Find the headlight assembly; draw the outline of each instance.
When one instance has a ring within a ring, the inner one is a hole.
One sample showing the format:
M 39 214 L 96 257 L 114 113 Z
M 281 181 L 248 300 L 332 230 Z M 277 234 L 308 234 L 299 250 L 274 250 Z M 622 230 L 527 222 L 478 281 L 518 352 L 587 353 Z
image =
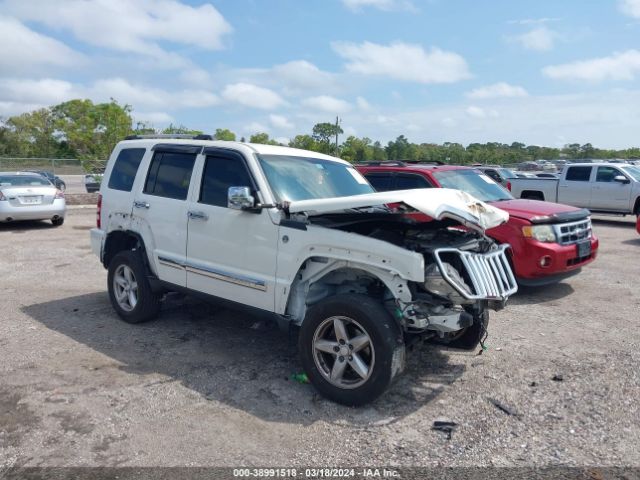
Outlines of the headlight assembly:
M 557 241 L 556 235 L 551 225 L 535 225 L 533 226 L 525 226 L 522 228 L 523 234 L 526 238 L 532 238 L 538 241 L 543 242 L 552 243 Z

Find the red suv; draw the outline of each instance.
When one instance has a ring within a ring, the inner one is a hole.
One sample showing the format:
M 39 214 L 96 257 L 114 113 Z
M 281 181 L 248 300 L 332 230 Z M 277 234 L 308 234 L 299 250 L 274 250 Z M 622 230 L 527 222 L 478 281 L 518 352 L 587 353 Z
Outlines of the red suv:
M 462 190 L 485 202 L 508 212 L 510 217 L 507 223 L 487 231 L 487 235 L 498 242 L 511 244 L 511 259 L 518 282 L 525 286 L 536 286 L 555 283 L 580 272 L 581 268 L 595 260 L 599 243 L 592 231 L 589 211 L 565 205 L 534 200 L 515 199 L 509 192 L 480 171 L 469 167 L 434 164 L 394 162 L 371 162 L 355 166 L 378 191 L 403 190 L 421 188 L 448 188 Z M 417 214 L 418 219 L 427 220 Z

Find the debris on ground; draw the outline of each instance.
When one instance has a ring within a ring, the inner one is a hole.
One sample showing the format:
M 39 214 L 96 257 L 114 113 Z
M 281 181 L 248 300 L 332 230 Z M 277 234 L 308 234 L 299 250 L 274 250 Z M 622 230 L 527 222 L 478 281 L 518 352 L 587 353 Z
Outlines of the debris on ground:
M 453 431 L 455 430 L 458 424 L 452 421 L 443 419 L 441 420 L 437 420 L 433 422 L 432 429 L 433 430 L 445 433 L 447 436 L 447 440 L 451 440 Z
M 560 382 L 564 380 L 564 379 L 562 374 L 555 374 L 552 378 L 553 381 Z
M 487 397 L 487 400 L 498 409 L 507 414 L 508 415 L 513 416 L 519 419 L 523 416 L 522 415 L 516 411 L 516 410 L 493 398 Z
M 290 380 L 303 384 L 308 384 L 309 380 L 306 374 L 307 373 L 301 372 L 303 373 L 292 374 L 290 378 L 292 379 Z

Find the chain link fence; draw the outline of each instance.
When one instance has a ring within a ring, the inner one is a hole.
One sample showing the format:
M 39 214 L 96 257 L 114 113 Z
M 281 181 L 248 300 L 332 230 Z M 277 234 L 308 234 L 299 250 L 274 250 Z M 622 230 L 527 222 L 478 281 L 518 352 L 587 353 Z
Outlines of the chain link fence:
M 102 174 L 106 165 L 106 160 L 91 160 L 69 159 L 41 158 L 30 158 L 0 157 L 0 171 L 14 171 L 45 170 L 50 171 L 56 175 L 83 175 L 89 173 Z

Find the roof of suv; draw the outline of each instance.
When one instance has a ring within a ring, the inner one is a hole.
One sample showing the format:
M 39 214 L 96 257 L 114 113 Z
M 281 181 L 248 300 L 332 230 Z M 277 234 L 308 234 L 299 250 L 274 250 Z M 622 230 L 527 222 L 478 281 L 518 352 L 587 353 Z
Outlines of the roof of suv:
M 212 140 L 184 139 L 180 138 L 146 138 L 123 140 L 118 144 L 124 147 L 142 146 L 146 148 L 159 144 L 194 145 L 208 147 L 221 147 L 232 148 L 250 153 L 254 153 L 268 155 L 281 155 L 323 159 L 346 163 L 344 160 L 324 154 L 290 147 L 282 146 L 258 144 L 234 141 Z
M 465 170 L 476 169 L 476 167 L 442 164 L 417 163 L 389 162 L 388 163 L 382 162 L 374 162 L 370 163 L 365 163 L 355 164 L 356 167 L 365 168 L 368 170 L 395 171 L 421 171 L 425 170 L 434 171 Z

